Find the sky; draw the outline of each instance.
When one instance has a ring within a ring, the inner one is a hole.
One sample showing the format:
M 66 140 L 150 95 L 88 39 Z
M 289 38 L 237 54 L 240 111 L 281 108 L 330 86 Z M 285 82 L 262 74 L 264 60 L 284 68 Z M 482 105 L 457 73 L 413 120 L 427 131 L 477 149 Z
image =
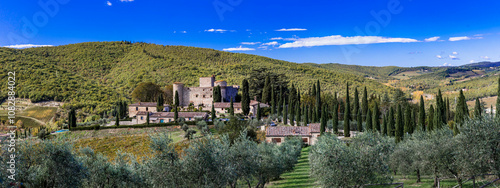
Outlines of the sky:
M 164 1 L 138 0 L 90 0 L 86 1 L 68 0 L 19 0 L 15 1 L 0 1 L 0 46 L 15 48 L 54 46 L 83 42 L 106 41 L 121 41 L 144 42 L 165 45 L 179 45 L 209 48 L 231 52 L 252 54 L 299 63 L 334 63 L 376 66 L 454 66 L 483 61 L 500 61 L 500 1 L 496 0 L 463 1 L 397 0 L 376 0 L 372 1 L 350 0 L 301 1 L 297 0 L 275 1 L 251 0 Z

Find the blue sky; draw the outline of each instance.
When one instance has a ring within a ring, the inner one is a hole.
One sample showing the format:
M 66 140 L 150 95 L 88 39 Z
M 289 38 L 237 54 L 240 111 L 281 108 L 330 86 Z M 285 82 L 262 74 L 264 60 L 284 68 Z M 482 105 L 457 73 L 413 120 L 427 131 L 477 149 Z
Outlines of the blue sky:
M 289 0 L 285 1 L 241 0 L 173 1 L 117 0 L 92 0 L 88 1 L 66 0 L 21 0 L 17 1 L 0 1 L 0 46 L 23 47 L 42 45 L 58 45 L 94 41 L 137 41 L 167 45 L 182 45 L 209 48 L 234 52 L 260 55 L 293 62 L 334 63 L 381 66 L 393 65 L 404 66 L 429 66 L 458 65 L 482 61 L 500 61 L 500 1 L 493 0 L 479 1 L 460 1 L 396 0 L 370 1 L 352 0 L 308 1 Z

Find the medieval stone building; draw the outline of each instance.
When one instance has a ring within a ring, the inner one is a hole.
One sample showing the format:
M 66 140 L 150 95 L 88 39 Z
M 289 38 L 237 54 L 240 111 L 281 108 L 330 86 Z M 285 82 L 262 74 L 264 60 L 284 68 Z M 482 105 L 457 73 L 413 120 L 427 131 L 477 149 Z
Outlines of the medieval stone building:
M 184 87 L 184 83 L 177 82 L 173 83 L 173 90 L 174 102 L 175 100 L 175 93 L 177 90 L 179 97 L 179 105 L 182 107 L 188 107 L 192 102 L 195 107 L 201 107 L 207 109 L 211 107 L 213 99 L 213 91 L 214 87 L 219 86 L 221 87 L 221 96 L 224 101 L 229 102 L 231 98 L 235 99 L 238 92 L 239 86 L 233 85 L 228 87 L 226 81 L 215 81 L 215 76 L 213 75 L 210 77 L 200 77 L 200 82 L 199 87 Z

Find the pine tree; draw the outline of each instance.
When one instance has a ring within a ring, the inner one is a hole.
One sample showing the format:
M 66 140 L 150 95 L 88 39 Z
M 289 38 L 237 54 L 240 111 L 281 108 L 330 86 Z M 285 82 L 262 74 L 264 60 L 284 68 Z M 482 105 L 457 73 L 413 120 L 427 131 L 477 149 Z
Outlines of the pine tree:
M 435 113 L 433 105 L 430 105 L 429 113 L 428 116 L 428 120 L 427 131 L 431 131 L 434 130 L 435 126 L 434 128 L 434 111 Z
M 376 131 L 373 128 L 371 113 L 371 111 L 372 110 L 368 109 L 366 117 L 366 130 L 369 131 Z
M 322 110 L 323 112 L 321 116 L 320 125 L 320 132 L 322 136 L 324 132 L 325 132 L 327 123 L 327 119 L 326 115 L 327 116 L 325 112 L 326 111 L 324 105 Z
M 411 118 L 412 110 L 411 112 L 411 107 L 408 105 L 405 110 L 404 116 L 405 116 L 404 122 L 405 120 L 404 126 L 404 130 L 403 135 L 408 134 L 411 132 L 411 125 L 412 127 L 411 123 L 412 119 Z
M 366 116 L 368 109 L 368 105 L 369 107 L 368 102 L 367 89 L 365 85 L 363 92 L 362 101 L 362 115 L 365 116 Z
M 474 112 L 474 117 L 477 118 L 481 118 L 482 114 L 482 109 L 481 104 L 479 98 L 476 98 Z
M 242 111 L 244 115 L 248 115 L 250 111 L 250 103 L 249 88 L 249 84 L 247 80 L 245 79 L 243 79 L 242 84 L 242 94 L 241 103 Z
M 359 132 L 363 132 L 363 127 L 362 123 L 363 125 L 362 114 L 362 110 L 360 109 L 358 109 L 357 116 L 357 129 Z
M 216 123 L 215 122 L 216 118 L 216 113 L 214 105 L 214 102 L 212 102 L 211 114 L 211 118 L 212 122 Z
M 349 83 L 347 83 L 346 86 L 346 99 L 345 103 L 344 118 L 344 136 L 346 137 L 350 137 L 350 120 L 351 116 L 350 112 L 351 112 L 350 108 L 349 95 Z
M 231 97 L 230 102 L 230 107 L 229 112 L 231 117 L 234 116 L 234 108 L 233 101 L 233 97 Z
M 387 132 L 388 136 L 395 136 L 395 120 L 394 109 L 391 105 L 388 118 Z
M 262 91 L 262 97 L 261 102 L 264 103 L 268 104 L 271 100 L 271 84 L 272 84 L 269 76 L 270 75 L 266 76 L 264 84 L 264 87 Z
M 425 130 L 425 119 L 426 115 L 425 112 L 425 108 L 424 99 L 422 95 L 420 98 L 419 115 L 418 124 L 420 129 Z
M 380 118 L 381 114 L 380 110 L 378 106 L 378 104 L 379 103 L 375 102 L 374 109 L 373 108 L 372 122 L 374 131 L 376 131 L 380 132 L 381 130 L 381 126 L 379 118 Z
M 321 89 L 319 80 L 317 80 L 316 97 L 316 119 L 320 119 L 318 118 L 321 117 Z
M 401 105 L 398 105 L 397 110 L 396 118 L 396 122 L 395 129 L 396 127 L 395 134 L 396 143 L 398 143 L 402 140 L 403 134 L 403 115 Z
M 435 111 L 441 120 L 441 123 L 438 125 L 446 124 L 446 108 L 441 92 L 440 88 L 436 97 L 436 107 Z
M 333 114 L 333 118 L 332 116 L 333 122 L 333 132 L 336 134 L 338 134 L 338 105 L 336 102 L 334 105 Z
M 257 110 L 257 120 L 261 121 L 259 120 L 261 120 L 261 112 L 260 103 L 258 103 Z
M 274 87 L 271 87 L 271 113 L 272 115 L 276 114 L 276 107 L 275 94 Z
M 357 87 L 356 86 L 354 93 L 354 97 L 353 106 L 352 113 L 353 117 L 352 118 L 353 120 L 357 120 L 357 114 L 359 110 L 360 106 L 359 105 L 359 96 Z

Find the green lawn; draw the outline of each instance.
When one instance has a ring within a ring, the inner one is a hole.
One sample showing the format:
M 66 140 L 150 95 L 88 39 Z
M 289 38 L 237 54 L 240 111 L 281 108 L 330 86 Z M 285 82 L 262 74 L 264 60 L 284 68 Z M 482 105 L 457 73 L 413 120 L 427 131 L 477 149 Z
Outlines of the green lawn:
M 280 180 L 274 181 L 270 183 L 270 185 L 265 187 L 269 187 L 273 188 L 275 187 L 284 188 L 290 188 L 313 187 L 317 187 L 319 186 L 315 184 L 315 180 L 310 177 L 309 152 L 311 147 L 307 147 L 302 149 L 301 155 L 298 161 L 298 163 L 292 172 L 286 173 L 281 176 L 283 178 Z

